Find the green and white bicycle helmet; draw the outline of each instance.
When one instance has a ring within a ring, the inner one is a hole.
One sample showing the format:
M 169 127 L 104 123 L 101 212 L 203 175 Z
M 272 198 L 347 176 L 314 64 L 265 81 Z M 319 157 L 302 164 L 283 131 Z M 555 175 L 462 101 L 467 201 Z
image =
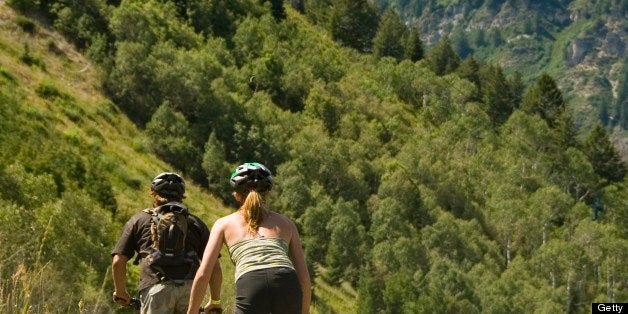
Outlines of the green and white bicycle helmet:
M 237 167 L 233 172 L 230 179 L 230 184 L 235 191 L 243 191 L 254 190 L 258 192 L 266 192 L 271 190 L 273 186 L 273 180 L 271 171 L 262 164 L 254 162 L 250 163 L 245 163 Z
M 151 190 L 155 191 L 159 195 L 165 197 L 183 197 L 185 190 L 185 183 L 183 178 L 179 175 L 175 173 L 169 172 L 163 172 L 154 178 L 151 184 Z

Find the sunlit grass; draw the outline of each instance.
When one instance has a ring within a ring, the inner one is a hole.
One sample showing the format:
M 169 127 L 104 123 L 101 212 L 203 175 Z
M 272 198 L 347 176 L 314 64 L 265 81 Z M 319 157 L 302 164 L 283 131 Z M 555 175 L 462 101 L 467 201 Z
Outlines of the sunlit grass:
M 31 120 L 32 125 L 38 128 L 55 128 L 31 133 L 43 138 L 29 139 L 30 144 L 46 140 L 46 134 L 62 134 L 68 143 L 90 146 L 102 152 L 99 159 L 87 162 L 101 162 L 107 170 L 118 208 L 112 223 L 107 232 L 112 242 L 116 240 L 126 219 L 135 213 L 151 205 L 151 200 L 148 194 L 150 180 L 160 172 L 174 170 L 151 153 L 145 138 L 140 131 L 102 92 L 97 69 L 58 34 L 45 27 L 37 27 L 30 33 L 24 32 L 15 20 L 19 17 L 2 1 L 0 5 L 0 61 L 0 85 L 4 80 L 18 87 L 10 91 L 12 96 L 20 101 L 21 115 Z M 11 277 L 0 279 L 0 313 L 53 313 L 60 312 L 77 313 L 110 313 L 119 307 L 111 303 L 112 282 L 110 270 L 101 274 L 80 274 L 84 283 L 77 290 L 81 295 L 65 295 L 69 299 L 79 299 L 80 303 L 72 304 L 65 302 L 64 308 L 49 308 L 49 304 L 64 304 L 58 294 L 65 291 L 52 291 L 59 286 L 43 282 L 62 280 L 42 254 L 44 247 L 54 245 L 47 240 L 47 230 L 42 230 L 37 240 L 39 251 L 34 265 L 20 264 Z M 210 226 L 219 217 L 229 212 L 222 202 L 189 181 L 186 202 L 192 210 Z M 222 260 L 225 282 L 222 289 L 225 308 L 232 308 L 234 296 L 233 279 L 233 267 L 228 257 L 228 252 L 224 251 Z M 128 288 L 135 296 L 139 269 L 129 263 Z M 24 63 L 25 54 L 41 61 L 45 67 Z M 109 262 L 110 255 L 93 257 Z M 1 244 L 10 239 L 0 239 Z

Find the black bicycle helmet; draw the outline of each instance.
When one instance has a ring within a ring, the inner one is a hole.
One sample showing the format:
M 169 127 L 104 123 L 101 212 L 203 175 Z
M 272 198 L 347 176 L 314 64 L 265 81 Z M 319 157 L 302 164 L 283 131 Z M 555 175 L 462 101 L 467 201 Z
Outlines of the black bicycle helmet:
M 246 163 L 237 167 L 233 172 L 230 179 L 230 183 L 233 189 L 237 191 L 241 191 L 254 190 L 258 192 L 262 192 L 271 191 L 273 184 L 272 172 L 266 167 L 259 163 L 254 162 L 252 163 Z
M 185 190 L 185 183 L 182 177 L 175 173 L 167 172 L 163 172 L 154 178 L 151 184 L 151 190 L 155 191 L 159 195 L 165 197 L 183 197 Z

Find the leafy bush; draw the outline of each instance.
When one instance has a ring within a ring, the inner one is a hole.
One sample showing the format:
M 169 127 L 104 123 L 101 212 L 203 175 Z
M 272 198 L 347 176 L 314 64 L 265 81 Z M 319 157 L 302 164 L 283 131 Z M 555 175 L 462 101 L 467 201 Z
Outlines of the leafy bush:
M 146 127 L 146 133 L 151 140 L 151 146 L 154 152 L 164 160 L 172 164 L 175 168 L 191 175 L 197 175 L 191 170 L 200 169 L 201 152 L 189 139 L 189 126 L 188 122 L 180 112 L 175 111 L 166 103 L 159 107 Z
M 38 4 L 39 1 L 35 0 L 7 0 L 8 4 L 16 9 L 21 11 L 25 13 L 33 13 L 37 11 L 39 7 Z
M 63 93 L 53 84 L 49 82 L 44 82 L 39 85 L 36 90 L 36 93 L 43 98 L 49 99 L 60 98 L 63 96 Z
M 46 66 L 45 63 L 41 57 L 32 54 L 30 50 L 30 48 L 28 44 L 24 44 L 24 50 L 23 52 L 20 56 L 20 60 L 24 63 L 30 66 L 32 65 L 36 65 L 37 66 L 43 70 L 45 70 Z
M 37 25 L 31 20 L 27 18 L 22 16 L 18 16 L 16 20 L 16 22 L 21 29 L 25 32 L 31 34 L 35 34 L 37 30 Z

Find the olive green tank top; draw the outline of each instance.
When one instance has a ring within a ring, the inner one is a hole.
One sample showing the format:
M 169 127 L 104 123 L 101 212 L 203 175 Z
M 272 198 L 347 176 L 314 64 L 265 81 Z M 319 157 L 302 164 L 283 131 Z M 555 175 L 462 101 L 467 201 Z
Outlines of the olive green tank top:
M 288 243 L 284 240 L 280 238 L 266 237 L 258 237 L 256 238 L 244 240 L 236 243 L 229 248 L 230 257 L 235 266 L 235 282 L 245 273 L 255 270 L 277 267 L 286 267 L 295 269 L 288 255 Z

